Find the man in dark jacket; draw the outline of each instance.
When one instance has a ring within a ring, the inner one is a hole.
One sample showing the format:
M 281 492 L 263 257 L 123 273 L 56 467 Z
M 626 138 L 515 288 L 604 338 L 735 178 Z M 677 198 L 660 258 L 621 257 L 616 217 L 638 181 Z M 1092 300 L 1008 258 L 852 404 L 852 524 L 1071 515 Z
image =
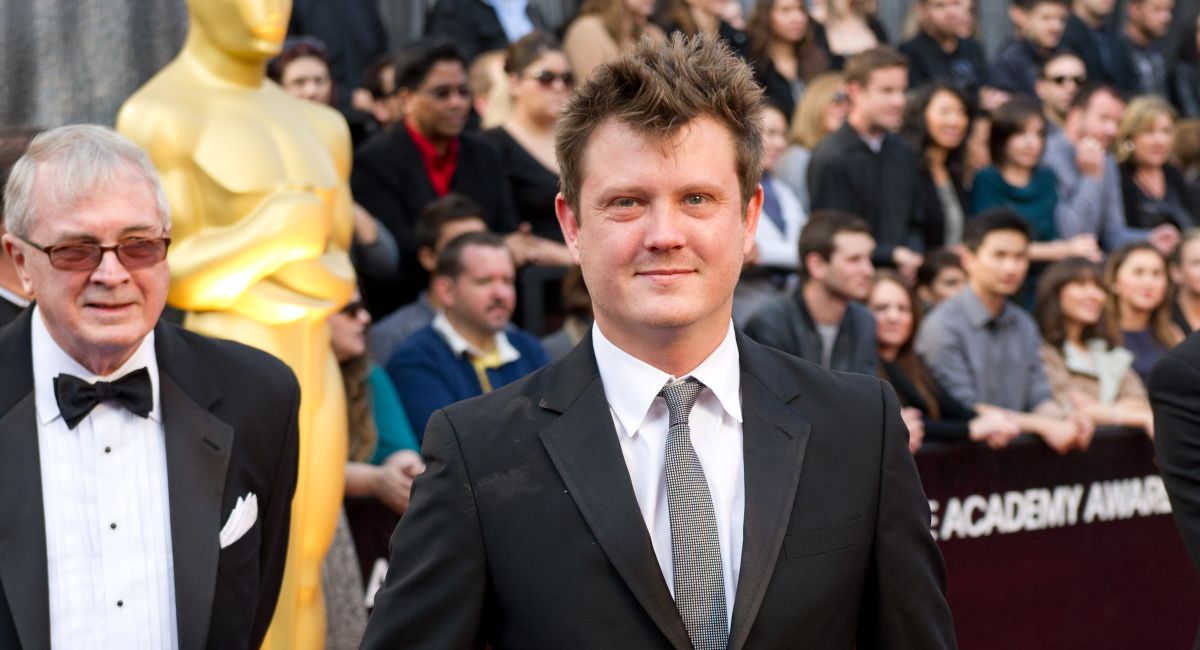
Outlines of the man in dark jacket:
M 482 52 L 501 49 L 535 29 L 545 29 L 544 21 L 538 8 L 524 0 L 508 2 L 490 2 L 486 0 L 438 0 L 428 12 L 425 31 L 427 35 L 452 39 L 469 62 Z
M 910 59 L 908 78 L 909 88 L 917 88 L 931 81 L 944 81 L 960 89 L 973 101 L 977 98 L 981 87 L 986 81 L 987 65 L 982 46 L 973 37 L 960 38 L 959 34 L 963 25 L 970 20 L 969 10 L 964 3 L 957 0 L 918 0 L 917 7 L 922 31 L 914 38 L 900 45 L 900 51 Z
M 844 125 L 821 141 L 815 149 L 807 172 L 813 210 L 828 209 L 845 211 L 865 219 L 876 244 L 873 258 L 874 264 L 897 267 L 904 276 L 913 277 L 921 263 L 922 233 L 917 202 L 918 162 L 913 150 L 894 133 L 903 121 L 908 59 L 893 48 L 879 47 L 856 55 L 848 61 L 844 71 L 851 108 Z
M 1133 67 L 1125 45 L 1109 20 L 1116 4 L 1114 0 L 1074 0 L 1061 42 L 1062 48 L 1078 55 L 1083 61 L 1086 67 L 1088 81 L 1110 85 L 1127 95 L 1136 94 L 1138 87 L 1137 70 Z
M 874 318 L 861 302 L 867 298 L 874 269 L 870 258 L 875 245 L 869 226 L 859 217 L 836 211 L 817 211 L 802 231 L 799 245 L 803 283 L 792 295 L 782 297 L 759 311 L 746 327 L 746 333 L 757 341 L 830 369 L 874 374 L 879 363 Z
M 507 234 L 516 229 L 516 216 L 508 184 L 497 180 L 502 166 L 498 154 L 477 134 L 463 132 L 471 105 L 464 60 L 453 43 L 444 43 L 414 47 L 396 66 L 396 84 L 405 116 L 403 121 L 372 139 L 356 152 L 350 185 L 355 199 L 393 233 L 401 253 L 400 280 L 392 282 L 366 282 L 365 296 L 372 314 L 378 318 L 415 299 L 428 282 L 428 275 L 418 262 L 414 222 L 428 203 L 455 190 L 478 203 L 491 231 Z

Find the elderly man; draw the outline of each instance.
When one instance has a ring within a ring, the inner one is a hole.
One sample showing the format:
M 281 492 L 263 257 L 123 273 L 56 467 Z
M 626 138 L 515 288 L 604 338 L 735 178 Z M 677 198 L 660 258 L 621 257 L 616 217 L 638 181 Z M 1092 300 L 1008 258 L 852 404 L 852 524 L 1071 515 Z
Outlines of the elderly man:
M 678 38 L 667 45 L 644 43 L 599 69 L 567 106 L 556 133 L 563 188 L 555 204 L 567 244 L 580 264 L 593 300 L 595 327 L 566 358 L 502 389 L 434 413 L 424 438 L 429 470 L 416 480 L 411 507 L 392 538 L 393 561 L 364 638 L 364 648 L 698 648 L 947 648 L 955 645 L 940 555 L 929 533 L 929 509 L 906 445 L 906 433 L 892 389 L 874 377 L 831 372 L 738 336 L 732 325 L 732 297 L 746 255 L 751 249 L 762 203 L 759 91 L 747 66 L 710 37 Z
M 109 129 L 71 125 L 39 135 L 14 167 L 7 184 L 4 245 L 35 304 L 0 334 L 6 378 L 0 384 L 0 473 L 5 496 L 0 503 L 0 647 L 159 648 L 257 648 L 265 633 L 276 602 L 286 554 L 290 506 L 296 479 L 298 386 L 292 373 L 275 358 L 235 343 L 208 339 L 160 321 L 169 280 L 166 257 L 170 226 L 162 185 L 144 152 Z

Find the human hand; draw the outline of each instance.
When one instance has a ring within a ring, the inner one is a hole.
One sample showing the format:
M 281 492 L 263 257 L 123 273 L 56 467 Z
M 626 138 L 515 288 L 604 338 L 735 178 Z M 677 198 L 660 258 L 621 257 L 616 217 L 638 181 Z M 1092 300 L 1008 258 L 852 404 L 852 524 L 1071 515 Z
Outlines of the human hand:
M 1073 257 L 1080 257 L 1096 263 L 1103 261 L 1103 253 L 1100 248 L 1097 240 L 1095 236 L 1090 234 L 1078 234 L 1066 240 L 1068 256 Z
M 994 407 L 977 408 L 979 414 L 969 422 L 969 436 L 972 441 L 984 441 L 991 448 L 998 449 L 1006 446 L 1021 433 L 1018 425 L 1011 415 L 1002 409 Z
M 915 283 L 917 271 L 923 262 L 923 256 L 903 246 L 897 246 L 893 251 L 892 259 L 896 266 L 899 273 L 910 285 Z
M 1089 446 L 1094 436 L 1095 428 L 1095 422 L 1090 418 L 1080 414 L 1074 414 L 1069 417 L 1069 422 L 1073 425 L 1075 432 L 1076 440 L 1075 447 L 1081 450 L 1086 450 Z
M 1173 225 L 1168 223 L 1160 225 L 1151 230 L 1147 237 L 1147 241 L 1157 249 L 1165 256 L 1170 256 L 1179 242 L 1181 237 L 1178 229 Z
M 516 267 L 521 267 L 530 263 L 530 258 L 536 245 L 536 239 L 531 233 L 531 227 L 529 223 L 523 222 L 517 230 L 505 236 L 505 243 L 511 254 Z
M 1099 405 L 1098 400 L 1094 397 L 1078 390 L 1071 390 L 1068 395 L 1071 407 L 1075 411 L 1080 412 L 1084 412 Z
M 1102 180 L 1104 172 L 1105 152 L 1103 146 L 1093 137 L 1084 137 L 1076 147 L 1076 165 L 1081 174 L 1097 180 Z
M 403 450 L 389 455 L 382 465 L 377 468 L 372 483 L 372 493 L 390 508 L 398 514 L 404 514 L 409 504 L 413 479 L 424 471 L 425 466 L 420 456 L 413 451 Z
M 924 422 L 922 412 L 914 407 L 903 407 L 901 410 L 901 416 L 909 431 L 909 438 L 908 445 L 910 453 L 915 453 L 922 443 L 924 435 Z
M 1071 418 L 1059 420 L 1054 420 L 1043 425 L 1039 432 L 1044 442 L 1058 453 L 1064 455 L 1077 446 L 1079 439 L 1079 432 L 1076 422 Z

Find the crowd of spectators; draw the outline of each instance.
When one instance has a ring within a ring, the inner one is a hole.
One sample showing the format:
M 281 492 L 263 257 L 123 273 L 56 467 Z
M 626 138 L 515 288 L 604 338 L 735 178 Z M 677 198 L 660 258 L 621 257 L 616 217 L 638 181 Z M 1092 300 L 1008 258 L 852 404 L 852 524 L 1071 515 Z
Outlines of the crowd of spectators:
M 880 374 L 898 386 L 916 451 L 927 429 L 934 440 L 965 438 L 1002 446 L 1022 431 L 1040 436 L 1060 452 L 1086 447 L 1096 424 L 1153 428 L 1142 383 L 1150 366 L 1200 315 L 1185 279 L 1197 187 L 1172 142 L 1178 116 L 1164 84 L 1139 86 L 1149 55 L 1134 50 L 1162 26 L 1146 26 L 1155 0 L 1133 2 L 1125 30 L 1110 29 L 1105 2 L 1019 1 L 1010 6 L 1018 36 L 989 63 L 972 35 L 973 17 L 969 0 L 922 0 L 914 7 L 920 31 L 895 49 L 864 2 L 830 2 L 821 21 L 799 0 L 762 0 L 745 20 L 736 2 L 673 2 L 659 8 L 636 3 L 588 3 L 565 29 L 566 45 L 540 28 L 536 10 L 496 18 L 503 29 L 440 2 L 430 16 L 431 39 L 374 65 L 373 99 L 395 106 L 376 134 L 357 148 L 352 185 L 363 212 L 399 245 L 398 273 L 363 272 L 366 304 L 378 321 L 371 330 L 372 356 L 392 379 L 417 441 L 432 410 L 515 379 L 550 359 L 532 335 L 550 335 L 559 356 L 587 330 L 587 294 L 572 267 L 555 215 L 558 174 L 552 127 L 573 86 L 608 56 L 640 38 L 659 39 L 672 32 L 714 34 L 747 60 L 764 90 L 763 216 L 735 298 L 734 323 L 756 339 L 833 369 Z M 327 71 L 285 74 L 314 51 L 310 41 L 294 41 L 276 67 L 285 89 L 317 101 L 331 101 Z M 516 296 L 547 306 L 545 331 L 528 333 L 513 323 Z M 570 287 L 583 307 L 567 312 L 568 297 L 553 295 L 559 287 Z M 1118 71 L 1088 67 L 1094 60 L 1128 68 L 1138 88 Z M 1076 50 L 1065 35 L 1098 29 Z M 547 266 L 564 271 L 521 282 Z M 476 85 L 490 98 L 471 101 Z

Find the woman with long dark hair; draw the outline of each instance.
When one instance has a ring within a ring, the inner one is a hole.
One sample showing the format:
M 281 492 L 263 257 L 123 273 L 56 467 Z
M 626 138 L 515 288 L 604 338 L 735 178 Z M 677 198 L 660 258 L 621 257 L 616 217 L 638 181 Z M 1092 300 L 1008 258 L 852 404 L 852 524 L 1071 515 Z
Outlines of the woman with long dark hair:
M 960 90 L 947 82 L 932 82 L 921 88 L 907 104 L 902 134 L 918 154 L 921 162 L 919 179 L 920 205 L 924 215 L 926 251 L 958 244 L 961 240 L 968 202 L 962 179 L 965 144 L 970 126 L 969 104 Z
M 1166 351 L 1183 340 L 1183 334 L 1171 319 L 1170 287 L 1166 259 L 1152 244 L 1141 242 L 1125 246 L 1112 253 L 1105 266 L 1104 285 L 1108 291 L 1106 326 L 1123 346 L 1134 354 L 1133 366 L 1144 383 L 1148 378 L 1150 370 Z
M 1035 317 L 1044 342 L 1041 351 L 1041 358 L 1056 401 L 1089 418 L 1098 425 L 1139 427 L 1153 436 L 1153 420 L 1145 388 L 1133 367 L 1134 355 L 1119 344 L 1118 338 L 1109 331 L 1104 319 L 1106 297 L 1101 270 L 1096 264 L 1081 258 L 1067 258 L 1048 267 L 1039 282 L 1035 312 Z
M 829 57 L 824 42 L 823 28 L 811 18 L 802 0 L 756 0 L 745 32 L 749 41 L 749 59 L 754 69 L 756 78 L 769 98 L 783 108 L 790 120 L 810 80 L 830 69 Z

